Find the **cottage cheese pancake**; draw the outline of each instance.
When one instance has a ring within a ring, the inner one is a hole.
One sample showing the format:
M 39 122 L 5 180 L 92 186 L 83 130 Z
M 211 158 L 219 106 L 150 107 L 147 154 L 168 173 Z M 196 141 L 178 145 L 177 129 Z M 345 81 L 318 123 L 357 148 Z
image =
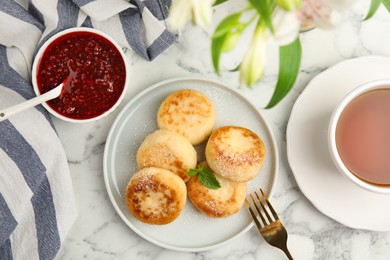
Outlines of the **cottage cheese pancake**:
M 207 162 L 212 170 L 218 175 L 232 181 L 243 182 L 253 179 L 259 172 L 263 164 L 265 153 L 266 153 L 263 141 L 254 133 L 248 129 L 236 126 L 227 126 L 216 129 L 210 137 L 207 144 L 205 153 Z
M 185 184 L 181 178 L 169 171 L 160 168 L 150 167 L 141 170 L 132 176 L 126 188 L 126 203 L 129 210 L 138 220 L 150 224 L 162 225 L 167 224 L 175 220 L 180 214 L 185 206 L 187 194 Z
M 157 121 L 159 128 L 173 131 L 182 135 L 188 139 L 193 145 L 199 144 L 207 139 L 211 132 L 216 120 L 216 115 L 212 102 L 203 94 L 194 90 L 180 90 L 169 95 L 161 104 L 157 116 Z
M 147 167 L 159 167 L 170 171 L 181 177 L 186 182 L 190 179 L 189 175 L 187 174 L 190 168 L 196 167 L 197 159 L 197 155 L 195 149 L 187 139 L 181 135 L 171 131 L 165 130 L 157 130 L 145 138 L 137 152 L 137 164 L 140 169 Z
M 245 200 L 247 183 L 245 182 L 233 182 L 217 175 L 215 175 L 217 179 L 221 186 L 221 188 L 215 189 L 210 189 L 206 187 L 201 183 L 199 181 L 197 176 L 192 177 L 187 184 L 187 190 L 188 196 L 191 201 L 196 208 L 204 214 L 210 217 L 218 218 L 225 217 L 229 216 L 238 212 L 242 206 Z M 207 164 L 204 165 L 207 167 Z

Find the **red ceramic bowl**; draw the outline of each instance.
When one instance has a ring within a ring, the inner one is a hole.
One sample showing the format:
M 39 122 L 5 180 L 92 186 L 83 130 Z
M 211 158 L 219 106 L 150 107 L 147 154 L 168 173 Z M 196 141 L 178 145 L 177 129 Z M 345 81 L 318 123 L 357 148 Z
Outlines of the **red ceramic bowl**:
M 127 88 L 129 79 L 129 74 L 128 64 L 124 54 L 120 46 L 109 36 L 95 29 L 85 28 L 73 28 L 59 32 L 46 41 L 39 50 L 34 61 L 32 71 L 32 81 L 35 93 L 38 95 L 42 94 L 52 89 L 61 83 L 70 75 L 60 96 L 43 104 L 44 107 L 53 115 L 63 120 L 71 122 L 90 122 L 101 118 L 107 115 L 117 107 L 123 98 Z

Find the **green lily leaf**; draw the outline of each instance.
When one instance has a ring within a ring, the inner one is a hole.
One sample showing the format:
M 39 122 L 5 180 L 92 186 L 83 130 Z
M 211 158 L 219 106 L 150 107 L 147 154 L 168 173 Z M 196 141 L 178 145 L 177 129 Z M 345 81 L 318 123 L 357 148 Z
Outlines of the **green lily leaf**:
M 212 38 L 211 47 L 211 51 L 213 66 L 218 76 L 219 74 L 219 64 L 220 58 L 223 48 L 227 35 L 228 34 L 226 34 L 222 36 L 217 38 Z
M 287 94 L 290 91 L 294 84 L 298 75 L 301 61 L 302 49 L 299 37 L 293 42 L 288 45 L 282 46 L 279 49 L 279 69 L 278 80 L 272 97 L 270 101 L 266 107 L 268 109 L 273 107 L 281 101 Z
M 231 32 L 227 34 L 225 42 L 222 49 L 222 52 L 228 52 L 234 49 L 236 46 L 238 42 L 240 37 L 241 37 L 242 31 L 234 31 L 236 32 Z
M 214 4 L 213 6 L 215 6 L 223 3 L 227 1 L 228 0 L 217 0 Z
M 243 29 L 244 26 L 245 28 L 245 24 L 240 24 L 239 22 L 242 12 L 238 12 L 240 13 L 237 13 L 230 15 L 220 22 L 216 29 L 215 30 L 212 36 L 212 38 L 216 38 L 220 37 L 234 29 L 239 30 Z
M 239 64 L 234 68 L 227 71 L 233 72 L 236 72 L 240 70 L 241 63 Z
M 219 63 L 222 52 L 232 50 L 237 42 L 239 37 L 244 30 L 248 24 L 239 22 L 242 12 L 238 12 L 227 17 L 222 21 L 220 23 L 215 30 L 211 38 L 212 42 L 211 43 L 211 52 L 214 69 L 219 76 Z
M 267 27 L 272 33 L 274 33 L 274 29 L 272 24 L 272 20 L 271 18 L 272 12 L 275 6 L 275 2 L 274 4 L 273 0 L 271 4 L 269 0 L 248 0 L 257 11 Z
M 283 9 L 287 11 L 294 10 L 294 9 L 298 9 L 301 5 L 301 0 L 275 0 L 275 1 L 279 7 L 280 6 Z
M 390 0 L 383 0 L 381 1 L 388 11 L 389 13 L 390 11 Z
M 364 19 L 364 20 L 368 20 L 369 19 L 375 14 L 379 7 L 382 1 L 380 0 L 371 0 L 371 3 L 369 11 Z

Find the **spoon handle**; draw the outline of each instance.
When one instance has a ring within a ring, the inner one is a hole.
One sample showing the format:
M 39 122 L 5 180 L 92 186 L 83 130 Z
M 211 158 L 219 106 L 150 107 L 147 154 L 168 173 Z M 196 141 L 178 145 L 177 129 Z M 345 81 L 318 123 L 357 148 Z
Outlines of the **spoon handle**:
M 15 114 L 35 106 L 40 104 L 46 101 L 53 99 L 57 97 L 61 94 L 63 83 L 60 84 L 60 85 L 53 89 L 41 95 L 21 103 L 2 110 L 0 110 L 0 122 L 1 122 L 7 119 L 11 116 Z

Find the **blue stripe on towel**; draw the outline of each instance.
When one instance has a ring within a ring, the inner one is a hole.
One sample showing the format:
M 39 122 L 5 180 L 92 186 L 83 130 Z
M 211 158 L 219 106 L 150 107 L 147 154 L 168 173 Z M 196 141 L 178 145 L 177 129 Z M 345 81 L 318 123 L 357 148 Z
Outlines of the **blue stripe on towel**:
M 33 207 L 35 215 L 35 221 L 37 232 L 38 244 L 39 258 L 42 259 L 54 259 L 54 258 L 60 247 L 60 239 L 57 226 L 56 214 L 53 200 L 50 185 L 46 175 L 45 174 L 38 191 L 34 195 L 31 200 Z
M 142 35 L 144 30 L 141 24 L 142 19 L 139 11 L 135 9 L 130 8 L 121 12 L 119 16 L 122 26 L 126 39 L 133 50 L 140 55 L 146 59 L 150 61 L 151 60 L 148 55 L 146 51 L 146 47 L 142 37 L 134 37 L 134 35 Z
M 0 246 L 8 239 L 10 235 L 18 224 L 11 212 L 3 196 L 0 191 L 0 225 L 1 229 L 0 238 Z M 0 259 L 2 259 L 1 254 L 0 255 Z
M 0 245 L 0 259 L 3 260 L 11 260 L 13 259 L 12 250 L 10 239 L 8 239 L 3 243 L 5 244 Z
M 31 200 L 34 209 L 38 240 L 38 246 L 40 259 L 53 259 L 60 245 L 60 240 L 57 226 L 55 208 L 49 183 L 46 174 L 46 169 L 39 157 L 33 148 L 9 121 L 3 121 L 0 125 L 0 146 L 15 163 L 20 170 L 27 184 L 34 194 Z
M 140 13 L 142 14 L 144 8 L 147 7 L 149 11 L 153 14 L 153 16 L 159 20 L 164 20 L 168 17 L 169 9 L 170 6 L 172 1 L 170 0 L 147 0 L 143 1 L 139 0 L 130 0 L 130 3 L 137 6 L 138 8 Z
M 64 30 L 65 29 L 75 27 L 77 26 L 77 22 L 79 13 L 79 9 L 76 4 L 72 1 L 66 0 L 58 0 L 57 8 L 58 16 L 58 22 L 56 31 Z
M 141 37 L 134 37 L 134 35 L 142 35 L 144 29 L 142 23 L 141 25 L 142 17 L 141 19 L 143 9 L 147 6 L 149 10 L 161 20 L 164 18 L 165 14 L 161 14 L 161 4 L 167 3 L 170 1 L 159 2 L 157 3 L 156 1 L 142 2 L 139 0 L 131 0 L 131 3 L 137 5 L 140 11 L 133 9 L 128 9 L 124 11 L 119 14 L 120 19 L 124 33 L 128 42 L 134 51 L 146 59 L 151 61 L 155 58 L 164 50 L 172 44 L 177 38 L 175 35 L 167 30 L 164 30 L 162 34 L 151 44 L 151 46 L 147 47 L 144 41 Z
M 45 175 L 46 169 L 42 163 L 39 157 L 33 148 L 18 131 L 12 124 L 8 119 L 0 124 L 0 148 L 4 150 L 7 155 L 13 160 L 18 167 L 22 173 L 25 180 L 27 184 L 30 188 L 34 194 L 38 189 L 42 180 Z
M 38 10 L 32 2 L 32 0 L 29 0 L 29 4 L 28 11 L 41 25 L 44 25 L 44 17 L 42 13 Z
M 138 6 L 139 11 L 142 15 L 143 10 L 145 6 L 143 2 L 140 0 L 130 0 L 130 4 L 131 3 L 134 5 Z
M 167 30 L 165 29 L 161 35 L 148 47 L 147 52 L 148 52 L 150 57 L 157 57 L 161 52 L 161 50 L 165 50 L 167 48 L 172 45 L 177 38 L 176 36 Z
M 9 66 L 7 54 L 6 47 L 0 44 L 0 85 L 2 85 L 17 92 L 20 95 L 26 99 L 30 99 L 36 96 L 31 85 L 27 83 L 21 75 L 17 73 L 14 69 Z M 40 105 L 35 107 L 39 111 L 43 114 L 50 123 L 54 130 L 55 128 L 53 124 L 48 112 Z
M 74 0 L 72 1 L 80 7 L 84 6 L 85 5 L 95 1 L 96 0 Z
M 36 96 L 35 95 L 35 94 L 32 87 L 14 70 L 9 66 L 6 47 L 2 45 L 0 45 L 0 84 L 15 91 L 19 94 L 26 99 L 30 99 Z
M 44 26 L 30 14 L 21 6 L 17 3 L 14 1 L 1 1 L 0 7 L 0 11 L 1 11 L 14 17 L 27 23 L 31 24 L 35 26 L 42 32 L 44 31 Z
M 41 46 L 51 37 L 55 34 L 66 29 L 76 27 L 79 13 L 79 9 L 76 4 L 71 1 L 67 0 L 58 0 L 57 6 L 58 22 L 57 26 L 54 30 L 49 33 L 41 40 L 36 49 L 37 52 Z
M 83 23 L 82 23 L 81 27 L 84 27 L 93 28 L 92 20 L 91 20 L 90 16 L 87 16 Z
M 169 0 L 145 0 L 143 3 L 154 16 L 159 20 L 165 20 L 168 16 L 169 12 L 169 8 L 171 4 L 171 1 Z

